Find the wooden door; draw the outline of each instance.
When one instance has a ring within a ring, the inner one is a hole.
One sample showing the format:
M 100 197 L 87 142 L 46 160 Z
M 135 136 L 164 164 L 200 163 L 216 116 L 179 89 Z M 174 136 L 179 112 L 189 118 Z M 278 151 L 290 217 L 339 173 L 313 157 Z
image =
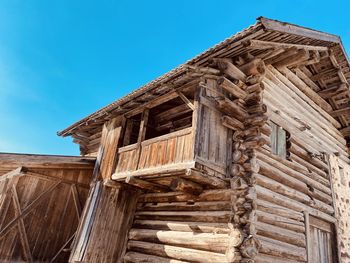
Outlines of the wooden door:
M 326 263 L 334 263 L 338 262 L 337 260 L 336 245 L 336 237 L 333 224 L 319 219 L 312 216 L 310 216 L 309 221 L 310 226 L 309 229 L 310 233 L 309 234 L 311 246 L 311 250 L 309 253 L 310 258 L 308 262 Z

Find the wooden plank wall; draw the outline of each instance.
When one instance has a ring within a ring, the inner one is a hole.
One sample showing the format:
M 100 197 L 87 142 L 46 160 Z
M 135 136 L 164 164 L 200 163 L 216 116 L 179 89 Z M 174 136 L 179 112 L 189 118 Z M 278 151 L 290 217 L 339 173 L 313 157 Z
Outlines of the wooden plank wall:
M 64 262 L 68 260 L 69 254 L 69 248 L 78 224 L 81 211 L 87 197 L 92 170 L 92 165 L 89 169 L 67 169 L 31 168 L 23 175 L 19 175 L 6 179 L 0 181 L 0 261 L 19 262 L 25 261 L 44 262 Z
M 86 252 L 82 260 L 85 262 L 120 262 L 125 250 L 124 250 L 127 238 L 127 233 L 130 228 L 136 206 L 138 196 L 138 192 L 124 187 L 109 187 L 103 186 L 101 190 L 95 213 L 94 222 L 92 227 L 87 245 Z M 75 262 L 73 258 L 71 262 Z
M 265 86 L 264 95 L 264 102 L 267 106 L 267 112 L 269 119 L 289 132 L 291 136 L 287 146 L 289 154 L 289 160 L 283 159 L 272 154 L 269 145 L 265 145 L 258 153 L 260 168 L 259 174 L 257 174 L 257 213 L 258 217 L 257 230 L 262 246 L 256 262 L 307 262 L 305 226 L 303 211 L 307 211 L 326 220 L 334 221 L 334 214 L 331 183 L 328 170 L 327 155 L 336 152 L 344 159 L 346 159 L 346 150 L 345 141 L 339 132 L 330 121 L 330 116 L 301 92 L 297 85 L 304 82 L 286 68 L 278 70 L 269 65 L 266 76 L 263 82 Z M 283 70 L 289 74 L 288 78 L 281 74 Z
M 196 153 L 196 161 L 201 164 L 200 168 L 213 175 L 220 177 L 224 177 L 226 172 L 227 162 L 227 149 L 230 148 L 226 145 L 229 143 L 228 138 L 228 129 L 222 123 L 222 119 L 223 113 L 215 108 L 208 107 L 208 105 L 202 103 L 199 105 L 198 116 L 198 125 L 196 128 L 198 132 L 197 142 L 198 146 Z M 222 92 L 222 88 L 218 87 L 215 80 L 208 79 L 206 85 L 209 88 L 202 91 L 200 100 L 207 100 L 214 99 L 219 95 L 212 90 Z

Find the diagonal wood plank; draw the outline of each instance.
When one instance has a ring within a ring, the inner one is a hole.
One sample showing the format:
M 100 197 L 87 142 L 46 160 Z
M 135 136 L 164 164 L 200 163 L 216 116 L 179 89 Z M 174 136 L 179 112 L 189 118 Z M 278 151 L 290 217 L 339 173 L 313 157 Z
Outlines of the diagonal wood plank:
M 41 201 L 45 199 L 60 183 L 61 185 L 61 181 L 58 181 L 50 186 L 47 190 L 42 193 L 32 202 L 23 209 L 21 215 L 16 217 L 3 228 L 0 232 L 0 239 L 4 237 L 16 224 L 18 221 L 19 220 L 24 217 L 33 210 L 36 206 L 40 204 Z
M 77 214 L 78 219 L 79 221 L 82 211 L 81 203 L 80 201 L 79 194 L 77 188 L 75 184 L 71 185 L 71 190 L 74 203 L 76 212 Z
M 71 241 L 72 241 L 76 234 L 76 231 L 62 246 L 57 252 L 53 258 L 51 259 L 50 263 L 54 262 L 59 255 Z
M 24 170 L 26 169 L 21 166 L 17 168 L 0 176 L 0 182 L 4 180 L 9 179 L 16 176 L 22 176 L 26 174 L 22 174 L 26 171 Z
M 25 257 L 28 262 L 33 262 L 32 257 L 28 240 L 27 234 L 25 228 L 23 217 L 21 217 L 22 212 L 16 189 L 16 188 L 13 184 L 12 189 L 12 196 L 15 212 L 15 216 L 19 218 L 17 222 L 18 230 L 21 243 Z

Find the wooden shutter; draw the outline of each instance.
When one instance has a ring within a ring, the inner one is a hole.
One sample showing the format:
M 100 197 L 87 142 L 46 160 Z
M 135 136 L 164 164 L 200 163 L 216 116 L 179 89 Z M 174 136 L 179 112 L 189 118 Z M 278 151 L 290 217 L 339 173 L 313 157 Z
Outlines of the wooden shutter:
M 272 122 L 269 124 L 271 125 L 271 129 L 272 131 L 270 136 L 271 142 L 271 147 L 272 153 L 277 155 L 283 158 L 286 158 L 286 148 L 287 134 L 285 130 L 283 128 Z
M 308 262 L 329 263 L 335 263 L 339 261 L 337 261 L 336 244 L 336 238 L 333 224 L 314 217 L 309 215 L 309 231 L 310 245 L 309 249 L 312 251 L 308 251 L 309 258 Z

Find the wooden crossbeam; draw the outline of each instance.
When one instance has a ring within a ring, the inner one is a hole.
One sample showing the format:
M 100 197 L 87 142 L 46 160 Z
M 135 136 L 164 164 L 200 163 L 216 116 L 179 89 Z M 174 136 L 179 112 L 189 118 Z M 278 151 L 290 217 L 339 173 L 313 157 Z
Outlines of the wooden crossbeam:
M 75 208 L 77 215 L 78 218 L 80 218 L 82 211 L 82 209 L 80 201 L 79 194 L 77 188 L 75 184 L 71 185 L 71 191 L 74 203 Z
M 299 49 L 309 50 L 320 51 L 327 51 L 329 47 L 320 46 L 304 45 L 296 44 L 284 43 L 267 41 L 257 40 L 254 39 L 246 41 L 245 40 L 244 44 L 247 48 L 256 49 L 262 49 L 281 48 L 290 48 L 295 47 Z
M 350 112 L 350 107 L 346 107 L 344 108 L 332 111 L 330 114 L 331 116 L 336 117 L 346 114 L 349 114 Z
M 132 176 L 128 176 L 125 180 L 126 183 L 133 185 L 142 189 L 150 190 L 153 192 L 165 192 L 169 191 L 168 187 L 154 183 L 139 179 L 136 178 Z
M 4 180 L 9 179 L 13 177 L 23 175 L 23 172 L 26 170 L 21 166 L 17 168 L 0 176 L 0 182 Z
M 179 96 L 185 103 L 190 109 L 194 110 L 195 108 L 193 104 L 181 91 L 177 91 L 177 93 Z
M 27 262 L 33 262 L 29 244 L 28 237 L 26 232 L 20 204 L 18 197 L 17 190 L 16 192 L 16 188 L 13 184 L 12 189 L 12 196 L 16 218 L 18 218 L 17 223 L 19 234 L 20 239 L 24 254 L 25 257 Z
M 76 231 L 61 247 L 57 252 L 54 257 L 50 260 L 50 263 L 55 262 L 56 259 L 59 255 L 71 241 L 72 241 L 76 234 Z
M 61 181 L 58 181 L 50 186 L 47 190 L 42 193 L 32 202 L 23 209 L 20 216 L 18 216 L 8 223 L 0 232 L 0 239 L 4 237 L 17 223 L 19 220 L 29 214 L 33 209 L 39 205 L 41 201 L 42 201 L 60 184 L 61 184 Z

